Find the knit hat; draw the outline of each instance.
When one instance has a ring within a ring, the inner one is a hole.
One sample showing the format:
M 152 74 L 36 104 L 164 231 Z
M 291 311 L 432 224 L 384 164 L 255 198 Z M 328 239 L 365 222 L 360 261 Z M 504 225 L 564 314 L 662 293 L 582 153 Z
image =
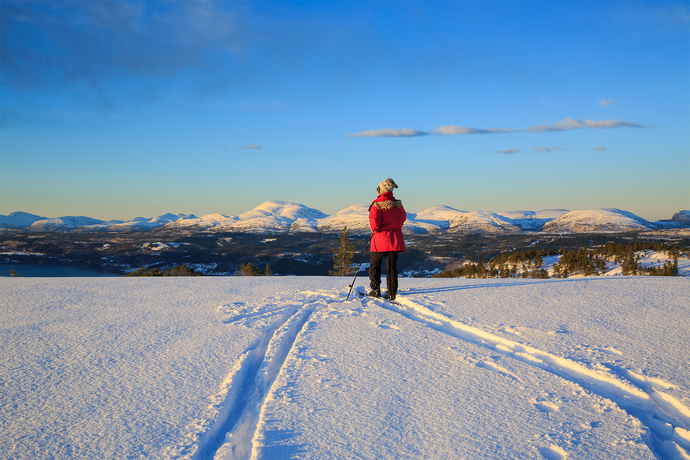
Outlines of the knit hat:
M 388 178 L 379 184 L 379 193 L 383 193 L 391 191 L 396 188 L 398 188 L 397 184 L 390 178 Z

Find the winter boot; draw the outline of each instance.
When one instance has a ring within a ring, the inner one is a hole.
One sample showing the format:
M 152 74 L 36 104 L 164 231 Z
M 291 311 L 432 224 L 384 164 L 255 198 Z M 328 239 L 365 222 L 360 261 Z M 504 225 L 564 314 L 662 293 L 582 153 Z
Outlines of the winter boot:
M 386 294 L 384 298 L 388 300 L 394 300 L 396 299 L 396 295 L 395 294 L 391 294 L 387 293 Z
M 378 298 L 381 297 L 380 289 L 372 289 L 368 294 L 369 296 Z

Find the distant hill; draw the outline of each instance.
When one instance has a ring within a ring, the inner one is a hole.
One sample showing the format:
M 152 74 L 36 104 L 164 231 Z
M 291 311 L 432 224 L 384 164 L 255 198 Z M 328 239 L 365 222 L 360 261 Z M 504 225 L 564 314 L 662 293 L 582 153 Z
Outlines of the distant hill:
M 655 229 L 660 227 L 638 216 L 629 212 L 616 209 L 599 209 L 595 210 L 572 211 L 561 216 L 544 224 L 543 231 L 557 233 L 575 233 L 598 232 L 619 232 L 640 230 Z
M 82 216 L 65 216 L 63 217 L 53 218 L 37 220 L 31 224 L 28 228 L 31 231 L 36 231 L 41 232 L 73 229 L 102 224 L 104 223 L 104 221 Z
M 682 224 L 686 226 L 690 226 L 690 211 L 686 210 L 677 213 L 672 217 L 671 222 Z
M 368 205 L 364 204 L 353 205 L 331 216 L 305 205 L 281 201 L 268 201 L 253 209 L 237 216 L 227 216 L 220 214 L 211 214 L 200 217 L 190 214 L 167 214 L 153 218 L 138 217 L 129 221 L 104 221 L 82 216 L 71 216 L 48 218 L 21 212 L 12 213 L 7 216 L 0 216 L 0 229 L 22 229 L 38 232 L 65 231 L 107 231 L 111 232 L 144 231 L 162 228 L 177 228 L 261 234 L 313 232 L 331 234 L 340 233 L 346 225 L 353 234 L 369 234 Z M 539 211 L 511 211 L 503 212 L 481 211 L 462 211 L 439 204 L 417 213 L 408 212 L 408 219 L 403 229 L 405 234 L 516 234 L 528 232 L 567 233 L 592 233 L 637 231 L 667 228 L 690 228 L 690 211 L 681 211 L 666 221 L 650 222 L 632 213 L 617 209 L 577 210 L 552 209 Z
M 6 216 L 4 215 L 0 215 L 0 228 L 8 229 L 27 228 L 35 222 L 41 220 L 47 219 L 48 218 L 36 215 L 23 212 L 13 212 Z

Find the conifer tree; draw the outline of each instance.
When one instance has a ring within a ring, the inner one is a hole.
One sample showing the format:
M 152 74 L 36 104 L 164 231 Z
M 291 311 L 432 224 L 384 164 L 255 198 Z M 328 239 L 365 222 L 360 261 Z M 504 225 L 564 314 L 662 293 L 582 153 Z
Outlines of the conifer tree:
M 260 269 L 257 268 L 252 265 L 251 262 L 247 262 L 247 264 L 242 264 L 238 270 L 236 275 L 239 276 L 257 276 L 261 275 Z
M 349 233 L 350 235 L 350 230 L 346 226 L 340 236 L 340 245 L 335 250 L 333 257 L 334 264 L 333 266 L 333 270 L 329 271 L 329 276 L 349 276 L 354 275 L 356 270 L 353 266 L 354 250 L 354 245 L 350 240 Z

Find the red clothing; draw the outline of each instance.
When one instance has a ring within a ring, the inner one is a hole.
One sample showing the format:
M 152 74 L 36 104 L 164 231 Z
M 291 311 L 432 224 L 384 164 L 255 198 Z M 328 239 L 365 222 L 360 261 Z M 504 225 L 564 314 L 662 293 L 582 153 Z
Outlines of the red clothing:
M 374 233 L 371 242 L 371 252 L 405 251 L 405 245 L 401 229 L 405 221 L 407 216 L 401 201 L 394 199 L 392 192 L 385 192 L 373 201 L 369 209 L 369 217 L 371 229 Z

